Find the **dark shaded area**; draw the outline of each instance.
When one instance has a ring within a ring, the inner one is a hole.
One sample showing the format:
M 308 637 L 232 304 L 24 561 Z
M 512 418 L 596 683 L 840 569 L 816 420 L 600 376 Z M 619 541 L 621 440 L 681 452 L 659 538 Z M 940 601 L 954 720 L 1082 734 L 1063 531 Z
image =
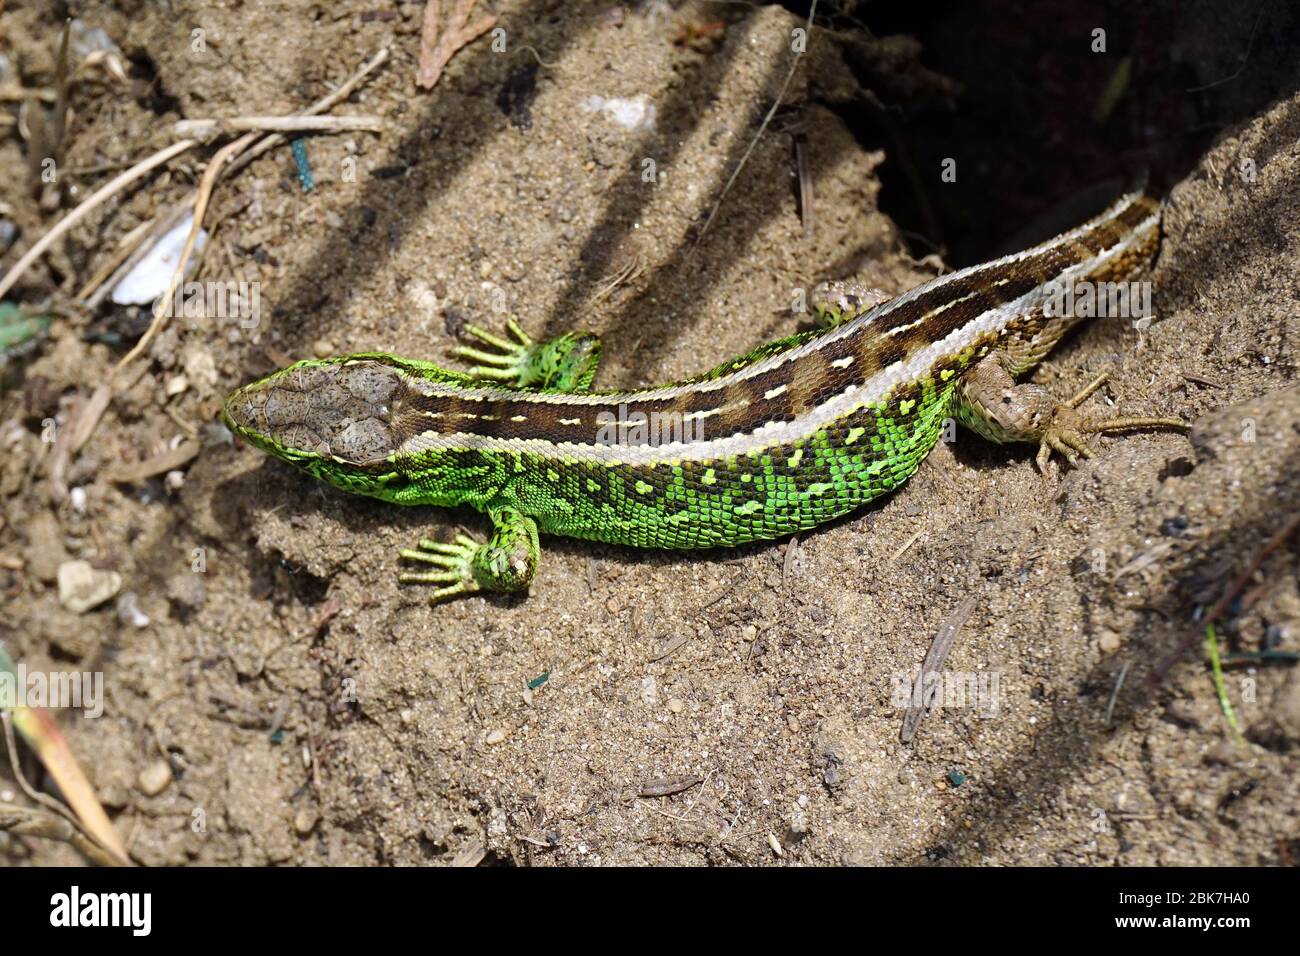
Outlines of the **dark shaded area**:
M 1023 244 L 1007 241 L 1026 224 L 1046 216 L 1041 233 L 1058 231 L 1079 218 L 1070 210 L 1052 210 L 1103 180 L 1129 181 L 1144 168 L 1151 171 L 1151 186 L 1159 192 L 1188 173 L 1220 130 L 1246 119 L 1300 85 L 1300 8 L 1286 0 L 1157 0 L 1147 3 L 1106 0 L 926 0 L 907 4 L 859 3 L 833 25 L 851 29 L 850 20 L 866 26 L 877 37 L 900 34 L 920 41 L 922 63 L 960 84 L 960 92 L 949 101 L 900 97 L 891 92 L 888 60 L 856 54 L 853 40 L 846 43 L 847 57 L 864 89 L 875 95 L 839 108 L 864 145 L 885 149 L 889 158 L 881 169 L 881 207 L 909 235 L 917 255 L 943 248 L 947 262 L 957 268 L 988 259 L 991 250 Z M 956 160 L 956 181 L 943 183 L 939 175 L 945 158 Z M 1097 30 L 1105 30 L 1105 52 L 1094 52 Z

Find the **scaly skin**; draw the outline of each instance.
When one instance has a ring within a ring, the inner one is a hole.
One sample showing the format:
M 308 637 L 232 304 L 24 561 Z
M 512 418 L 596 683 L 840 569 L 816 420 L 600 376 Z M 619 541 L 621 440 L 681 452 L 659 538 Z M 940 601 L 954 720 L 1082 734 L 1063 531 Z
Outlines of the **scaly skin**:
M 1177 419 L 1090 420 L 1073 409 L 1085 396 L 1059 406 L 1038 386 L 1015 384 L 1014 377 L 1036 364 L 1079 319 L 1044 314 L 1047 284 L 1054 281 L 1125 281 L 1147 266 L 1158 244 L 1159 208 L 1135 193 L 1095 220 L 1025 253 L 937 279 L 887 303 L 881 293 L 842 283 L 821 286 L 813 304 L 820 328 L 764 345 L 690 380 L 638 391 L 591 392 L 601 350 L 596 336 L 573 333 L 536 345 L 511 320 L 507 339 L 470 327 L 483 346 L 457 350 L 475 365 L 468 374 L 380 352 L 304 361 L 231 393 L 224 410 L 228 426 L 252 444 L 344 490 L 406 505 L 470 506 L 489 514 L 496 531 L 486 545 L 462 535 L 454 544 L 425 541 L 401 555 L 431 569 L 403 574 L 402 581 L 438 585 L 432 600 L 479 590 L 526 591 L 537 570 L 537 531 L 640 547 L 703 548 L 776 538 L 825 523 L 895 489 L 913 474 L 951 417 L 995 441 L 1037 441 L 1041 466 L 1052 450 L 1090 455 L 1083 433 L 1154 425 L 1181 426 Z

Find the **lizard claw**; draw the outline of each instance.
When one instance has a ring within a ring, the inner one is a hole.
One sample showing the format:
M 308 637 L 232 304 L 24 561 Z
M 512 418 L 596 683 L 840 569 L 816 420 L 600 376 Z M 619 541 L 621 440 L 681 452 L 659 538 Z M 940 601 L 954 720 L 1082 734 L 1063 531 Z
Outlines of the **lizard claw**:
M 1035 462 L 1040 472 L 1046 474 L 1052 451 L 1060 453 L 1071 467 L 1077 466 L 1079 457 L 1092 458 L 1095 454 L 1084 438 L 1084 433 L 1098 430 L 1080 416 L 1068 405 L 1059 405 L 1056 409 L 1041 438 Z
M 494 351 L 478 347 L 458 346 L 453 350 L 457 357 L 476 363 L 469 371 L 475 377 L 519 384 L 526 376 L 531 355 L 534 349 L 534 342 L 520 327 L 513 317 L 506 320 L 506 329 L 518 341 L 512 341 L 488 332 L 472 324 L 464 330 Z
M 403 572 L 399 576 L 399 583 L 442 584 L 430 596 L 430 603 L 435 604 L 457 595 L 469 593 L 480 590 L 480 585 L 473 575 L 473 559 L 483 544 L 468 535 L 458 534 L 455 543 L 446 543 L 425 539 L 420 540 L 416 549 L 401 549 L 399 553 L 401 558 L 434 566 L 440 570 Z

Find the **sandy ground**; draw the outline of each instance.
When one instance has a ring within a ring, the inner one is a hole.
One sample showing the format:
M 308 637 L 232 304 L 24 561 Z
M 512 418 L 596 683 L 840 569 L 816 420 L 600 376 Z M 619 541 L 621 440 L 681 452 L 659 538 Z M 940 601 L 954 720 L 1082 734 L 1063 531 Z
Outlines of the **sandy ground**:
M 261 283 L 259 325 L 172 322 L 69 471 L 86 504 L 50 506 L 43 419 L 66 421 L 148 321 L 117 306 L 62 318 L 0 397 L 0 640 L 27 665 L 104 671 L 108 703 L 101 719 L 62 718 L 63 729 L 140 864 L 1280 864 L 1300 859 L 1300 672 L 1285 664 L 1230 666 L 1226 686 L 1245 736 L 1234 744 L 1203 660 L 1194 618 L 1300 505 L 1300 394 L 1296 382 L 1300 250 L 1300 97 L 1282 97 L 1228 129 L 1171 192 L 1150 329 L 1099 320 L 1070 338 L 1033 377 L 1065 397 L 1104 369 L 1112 380 L 1092 402 L 1120 414 L 1181 415 L 1194 429 L 1099 439 L 1097 459 L 1040 477 L 1028 448 L 990 446 L 967 434 L 937 448 L 913 480 L 889 500 L 796 541 L 701 555 L 658 554 L 551 539 L 527 599 L 471 598 L 431 609 L 420 589 L 398 587 L 396 551 L 418 538 L 486 528 L 478 514 L 388 507 L 323 488 L 211 429 L 224 392 L 287 361 L 317 353 L 378 349 L 442 360 L 465 319 L 499 323 L 508 312 L 537 337 L 583 327 L 604 336 L 603 386 L 633 385 L 685 376 L 802 325 L 790 304 L 820 279 L 852 277 L 897 293 L 935 274 L 940 260 L 909 257 L 899 230 L 878 208 L 883 150 L 864 147 L 841 107 L 859 93 L 841 43 L 819 31 L 776 116 L 698 247 L 703 223 L 785 77 L 795 16 L 782 9 L 500 3 L 506 52 L 484 40 L 457 57 L 432 95 L 413 89 L 420 4 L 375 2 L 201 4 L 177 0 L 171 13 L 82 3 L 75 12 L 106 27 L 131 58 L 129 91 L 102 86 L 81 92 L 66 161 L 75 168 L 129 160 L 167 142 L 161 128 L 175 118 L 297 111 L 384 45 L 393 59 L 341 112 L 379 114 L 392 130 L 310 139 L 316 190 L 302 192 L 287 148 L 270 153 L 216 191 L 207 276 Z M 13 296 L 69 300 L 119 236 L 186 192 L 201 167 L 181 160 L 80 228 Z M 1299 566 L 1294 541 L 1266 560 L 1233 609 L 1225 650 L 1300 652 Z M 977 704 L 931 711 L 910 744 L 900 743 L 899 683 L 914 675 L 941 623 L 974 599 L 946 669 L 985 688 Z M 140 628 L 107 604 L 81 615 L 60 604 L 57 568 L 75 558 L 118 572 L 150 623 Z M 109 467 L 154 456 L 190 430 L 204 443 L 181 481 L 112 482 Z M 855 48 L 916 97 L 956 91 L 897 44 Z M 0 50 L 22 50 L 34 75 L 54 45 L 46 13 L 10 3 Z M 0 187 L 23 238 L 0 261 L 6 269 L 52 221 L 17 174 Z M 0 859 L 12 864 L 75 862 L 70 848 L 0 834 Z M 812 236 L 798 215 L 791 140 L 804 137 L 814 188 Z M 654 123 L 629 129 L 590 98 L 646 98 Z M 1191 649 L 1156 687 L 1147 680 L 1156 664 L 1191 637 Z M 0 139 L 0 164 L 25 171 L 23 142 Z M 672 42 L 684 23 L 717 23 L 694 47 Z

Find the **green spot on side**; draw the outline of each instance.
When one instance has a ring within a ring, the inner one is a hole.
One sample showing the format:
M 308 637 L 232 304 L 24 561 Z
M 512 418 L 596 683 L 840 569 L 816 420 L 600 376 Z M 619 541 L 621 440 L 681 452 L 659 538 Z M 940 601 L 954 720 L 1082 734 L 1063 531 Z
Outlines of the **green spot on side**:
M 808 494 L 819 496 L 833 489 L 833 484 L 824 482 L 816 482 L 808 486 Z
M 899 403 L 899 411 L 901 415 L 905 415 L 909 413 L 916 404 L 915 399 L 905 399 Z
M 762 510 L 763 504 L 756 500 L 752 500 L 740 506 L 735 509 L 735 513 L 739 515 L 749 515 Z
M 647 483 L 639 479 L 636 482 L 635 487 L 636 491 L 641 494 L 650 494 L 653 490 L 653 485 Z
M 854 427 L 848 433 L 845 442 L 846 445 L 852 445 L 865 434 L 866 429 L 861 427 Z
M 701 482 L 706 485 L 712 485 L 716 483 L 716 477 L 714 468 L 709 468 L 701 478 Z

